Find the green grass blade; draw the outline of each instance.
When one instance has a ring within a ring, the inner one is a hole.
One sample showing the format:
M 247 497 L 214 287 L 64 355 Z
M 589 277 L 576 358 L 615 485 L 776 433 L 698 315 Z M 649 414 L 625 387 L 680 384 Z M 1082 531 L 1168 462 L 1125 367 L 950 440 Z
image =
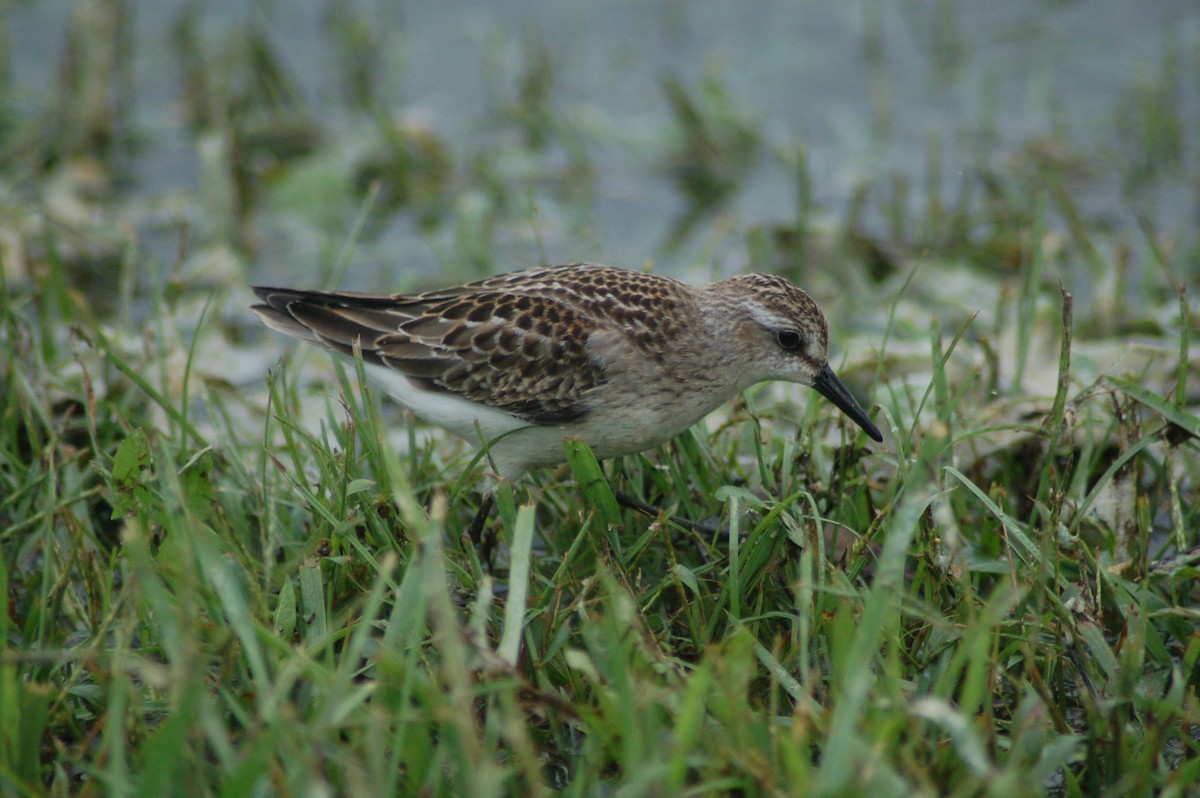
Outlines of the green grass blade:
M 504 628 L 497 651 L 502 660 L 515 667 L 517 663 L 524 626 L 524 619 L 531 566 L 535 506 L 524 505 L 518 510 L 510 552 L 510 567 L 504 617 Z
M 620 507 L 597 460 L 584 439 L 571 437 L 564 440 L 564 448 L 568 462 L 582 492 L 590 505 L 596 509 L 605 523 L 612 526 L 620 525 Z

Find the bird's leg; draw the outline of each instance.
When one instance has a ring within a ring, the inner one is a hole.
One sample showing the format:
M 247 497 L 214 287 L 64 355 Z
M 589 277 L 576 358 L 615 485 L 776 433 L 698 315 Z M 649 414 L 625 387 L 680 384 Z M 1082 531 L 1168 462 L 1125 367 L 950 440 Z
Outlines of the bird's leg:
M 487 458 L 486 462 L 491 467 L 485 468 L 480 505 L 476 514 L 464 534 L 464 540 L 468 540 L 477 548 L 482 562 L 490 564 L 497 545 L 497 536 L 489 531 L 487 523 L 490 515 L 496 504 L 495 492 L 501 479 L 496 472 L 486 440 L 476 419 L 476 431 L 483 446 L 483 453 Z
M 664 513 L 661 509 L 626 494 L 618 492 L 614 494 L 618 503 L 625 507 L 642 513 L 655 519 Z M 674 515 L 667 515 L 667 519 L 674 524 L 695 533 L 711 537 L 717 533 L 718 529 L 711 524 L 694 522 Z
M 467 536 L 474 542 L 479 543 L 487 521 L 495 502 L 494 493 L 490 490 L 484 493 L 478 510 L 467 530 Z

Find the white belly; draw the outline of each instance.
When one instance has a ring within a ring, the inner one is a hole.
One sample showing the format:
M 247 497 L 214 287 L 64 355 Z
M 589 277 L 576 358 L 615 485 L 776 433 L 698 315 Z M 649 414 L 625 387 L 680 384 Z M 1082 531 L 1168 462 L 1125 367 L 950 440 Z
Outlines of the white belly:
M 555 465 L 565 460 L 563 440 L 568 437 L 579 437 L 587 441 L 598 458 L 603 459 L 635 453 L 662 443 L 679 434 L 730 397 L 706 392 L 687 393 L 671 396 L 626 389 L 615 396 L 610 393 L 599 398 L 597 408 L 577 422 L 550 426 L 538 426 L 500 411 L 444 393 L 419 388 L 398 372 L 379 365 L 365 364 L 367 372 L 390 396 L 423 420 L 447 430 L 473 443 L 488 441 L 492 459 L 500 476 L 513 480 L 530 468 Z

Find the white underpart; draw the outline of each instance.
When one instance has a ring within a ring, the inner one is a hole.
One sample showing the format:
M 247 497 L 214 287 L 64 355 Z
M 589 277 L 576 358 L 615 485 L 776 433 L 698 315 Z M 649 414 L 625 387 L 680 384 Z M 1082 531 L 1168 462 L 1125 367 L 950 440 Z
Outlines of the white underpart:
M 501 411 L 442 392 L 418 387 L 402 374 L 385 366 L 364 363 L 367 374 L 396 401 L 409 409 L 419 418 L 429 423 L 446 429 L 457 435 L 475 443 L 479 443 L 481 433 L 484 441 L 490 441 L 517 429 L 529 426 L 528 422 Z
M 417 417 L 428 423 L 442 428 L 468 441 L 473 445 L 487 444 L 490 464 L 494 466 L 495 475 L 512 480 L 519 478 L 530 467 L 563 461 L 562 439 L 573 433 L 571 424 L 558 427 L 541 427 L 502 411 L 443 392 L 421 388 L 397 371 L 380 365 L 364 364 L 368 377 L 382 387 L 393 400 L 406 407 Z
M 558 425 L 537 425 L 498 410 L 445 393 L 420 388 L 396 371 L 377 365 L 365 364 L 368 375 L 399 403 L 410 409 L 418 418 L 445 429 L 476 445 L 482 440 L 488 443 L 490 460 L 499 476 L 506 479 L 516 479 L 531 468 L 554 465 L 564 461 L 563 440 L 568 437 L 580 437 L 587 441 L 598 458 L 603 459 L 635 453 L 670 439 L 728 399 L 732 390 L 710 395 L 692 392 L 658 401 L 653 387 L 638 381 L 610 403 L 602 403 L 579 421 Z

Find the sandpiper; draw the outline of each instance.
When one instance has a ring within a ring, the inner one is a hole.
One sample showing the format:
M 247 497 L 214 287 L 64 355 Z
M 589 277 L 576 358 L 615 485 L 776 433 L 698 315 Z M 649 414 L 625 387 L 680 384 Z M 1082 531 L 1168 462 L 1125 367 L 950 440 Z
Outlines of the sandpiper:
M 782 380 L 810 385 L 834 403 L 876 441 L 883 441 L 879 430 L 829 367 L 827 322 L 821 309 L 804 291 L 783 278 L 766 274 L 741 275 L 697 287 L 667 277 L 593 264 L 571 264 L 510 273 L 451 288 L 415 294 L 380 295 L 255 287 L 264 304 L 252 306 L 270 328 L 349 356 L 358 344 L 366 369 L 392 397 L 422 419 L 475 442 L 483 435 L 497 476 L 514 480 L 531 468 L 564 462 L 564 437 L 583 437 L 599 459 L 635 453 L 669 440 L 746 388 L 763 381 Z

